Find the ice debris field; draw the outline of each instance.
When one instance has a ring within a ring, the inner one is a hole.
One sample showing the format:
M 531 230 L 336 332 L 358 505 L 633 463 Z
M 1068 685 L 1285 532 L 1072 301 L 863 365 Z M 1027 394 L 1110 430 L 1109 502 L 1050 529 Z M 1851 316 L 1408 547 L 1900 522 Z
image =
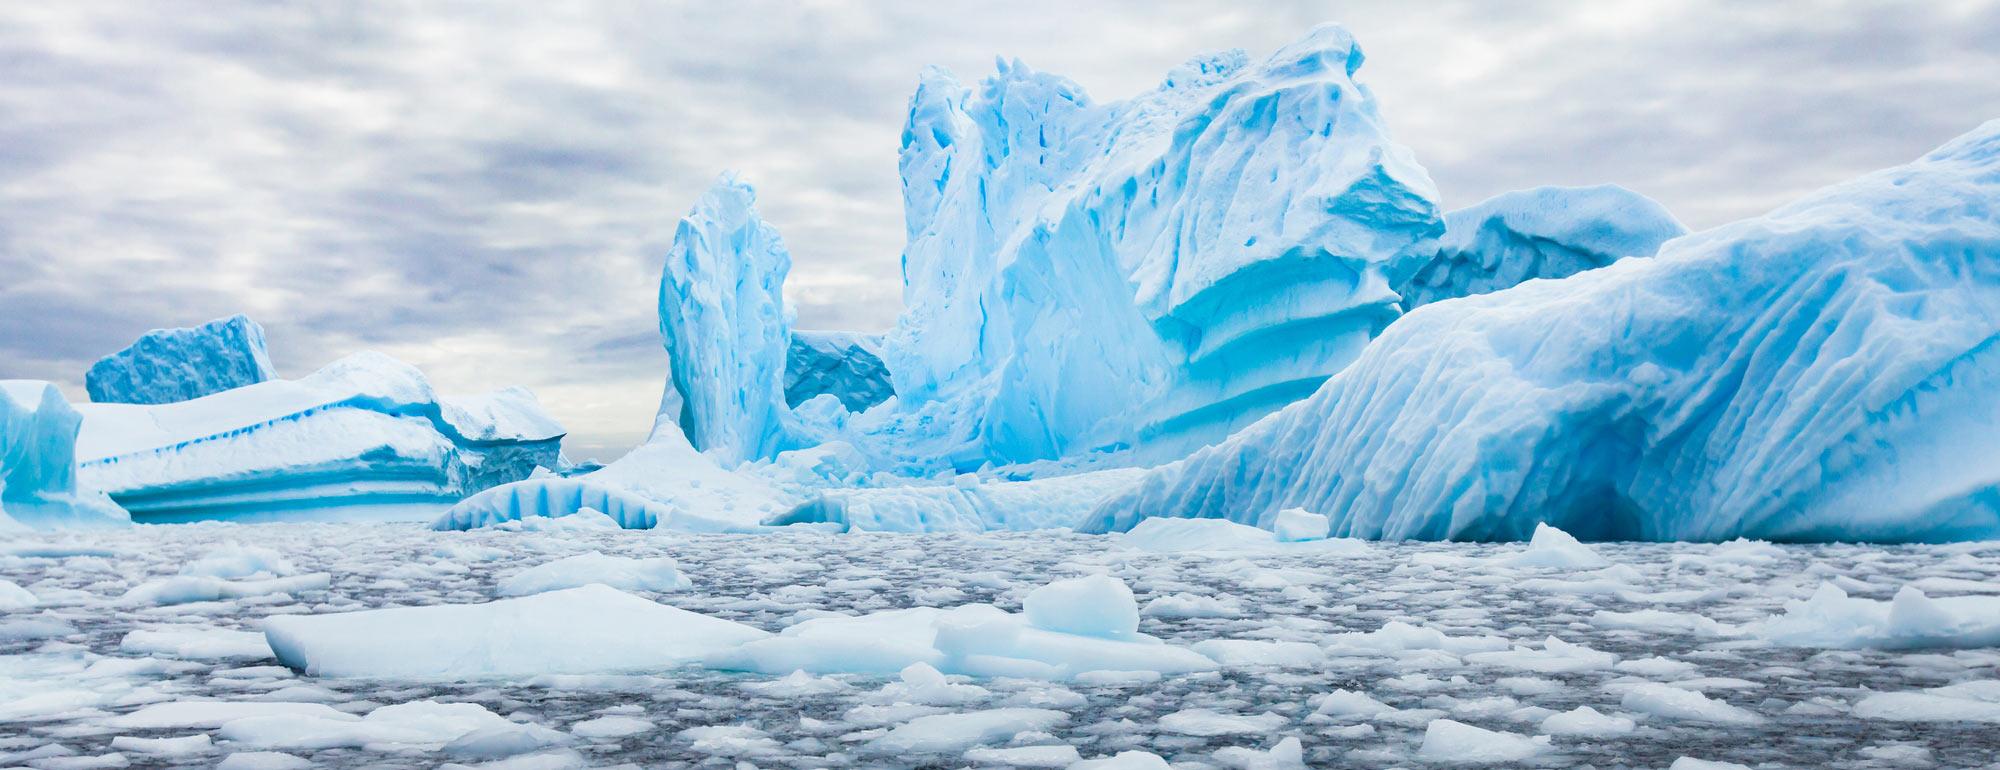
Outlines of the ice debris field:
M 839 534 L 800 529 L 757 535 L 622 531 L 602 516 L 551 529 L 490 528 L 445 534 L 401 524 L 199 524 L 14 541 L 0 552 L 0 765 L 40 767 L 559 767 L 626 766 L 1199 768 L 1416 767 L 1492 762 L 1534 767 L 1730 767 L 1677 763 L 1682 757 L 1756 767 L 1981 767 L 2000 748 L 2000 543 L 1940 546 L 1582 543 L 1547 529 L 1528 544 L 1376 543 L 1349 540 L 1281 541 L 1267 531 L 1221 521 L 1156 519 L 1128 534 Z
M 88 369 L 84 403 L 47 381 L 0 381 L 0 767 L 882 767 L 1233 768 L 1502 766 L 1670 769 L 1996 767 L 2000 728 L 2000 121 L 1987 122 L 1907 163 L 1825 188 L 1761 216 L 1692 234 L 1661 205 L 1618 185 L 1528 188 L 1448 211 L 1414 150 L 1392 140 L 1349 32 L 1328 24 L 1260 60 L 1240 50 L 1196 56 L 1132 99 L 1099 103 L 1074 82 L 1007 60 L 974 87 L 937 68 L 922 73 L 901 134 L 903 315 L 886 333 L 800 329 L 785 288 L 793 257 L 749 180 L 724 172 L 679 222 L 659 273 L 658 330 L 669 361 L 646 442 L 608 463 L 564 454 L 565 429 L 527 389 L 441 394 L 416 366 L 359 351 L 290 378 L 272 367 L 263 326 L 242 315 L 149 333 Z

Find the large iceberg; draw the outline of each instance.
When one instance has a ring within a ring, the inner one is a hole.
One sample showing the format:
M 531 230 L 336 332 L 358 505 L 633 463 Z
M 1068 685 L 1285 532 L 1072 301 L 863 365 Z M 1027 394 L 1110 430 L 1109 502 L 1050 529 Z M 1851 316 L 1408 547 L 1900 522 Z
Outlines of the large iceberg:
M 1653 256 L 1663 243 L 1687 231 L 1660 203 L 1614 184 L 1588 187 L 1542 187 L 1505 193 L 1445 215 L 1445 232 L 1435 253 L 1415 256 L 1391 267 L 1391 280 L 1407 311 L 1443 299 L 1493 292 L 1536 278 L 1559 278 L 1603 266 L 1627 256 Z
M 39 381 L 0 380 L 0 531 L 25 527 L 46 528 L 123 524 L 131 521 L 126 512 L 100 492 L 77 486 L 75 448 L 82 418 L 53 384 Z
M 1374 538 L 1522 539 L 1544 521 L 1585 539 L 1937 541 L 2000 537 L 2000 315 L 2000 121 L 1993 121 L 1912 163 L 1819 191 L 1770 214 L 1668 242 L 1655 259 L 1628 260 L 1558 281 L 1534 281 L 1500 292 L 1436 303 L 1409 313 L 1316 394 L 1181 462 L 1156 470 L 1132 492 L 1103 504 L 1083 525 L 1092 531 L 1123 530 L 1147 516 L 1216 517 L 1260 525 L 1295 505 L 1333 517 L 1333 534 Z
M 271 380 L 183 402 L 158 405 L 91 404 L 78 407 L 84 419 L 77 447 L 80 477 L 87 488 L 103 490 L 144 523 L 220 518 L 254 520 L 301 518 L 428 519 L 465 496 L 494 485 L 526 478 L 538 467 L 557 468 L 563 430 L 525 389 L 513 388 L 468 397 L 440 397 L 417 369 L 381 354 L 363 353 L 343 358 L 300 380 Z
M 157 404 L 180 402 L 276 378 L 269 360 L 262 326 L 241 314 L 189 328 L 161 329 L 148 332 L 127 348 L 100 359 L 87 372 L 86 385 L 91 401 L 100 403 Z
M 786 404 L 795 407 L 819 395 L 833 395 L 848 411 L 862 412 L 886 400 L 894 394 L 887 367 L 882 360 L 882 336 L 836 331 L 807 331 L 793 330 L 785 368 L 784 392 Z
M 1073 82 L 1010 62 L 972 91 L 940 69 L 927 70 L 909 108 L 901 159 L 908 244 L 903 256 L 905 312 L 884 346 L 907 434 L 918 422 L 944 439 L 936 452 L 960 470 L 1139 445 L 1169 460 L 1307 394 L 1351 361 L 1399 312 L 1385 266 L 1429 247 L 1442 228 L 1433 185 L 1407 149 L 1389 140 L 1371 92 L 1352 78 L 1364 58 L 1346 29 L 1326 25 L 1255 65 L 1241 50 L 1199 57 L 1172 71 L 1157 89 L 1128 101 L 1097 104 Z
M 678 415 L 661 414 L 657 420 L 676 422 L 693 446 L 712 455 L 725 466 L 770 457 L 787 444 L 785 374 L 793 314 L 781 291 L 791 260 L 776 230 L 757 216 L 753 187 L 725 173 L 680 222 L 665 262 L 659 295 L 659 324 L 670 358 L 673 386 L 682 399 Z

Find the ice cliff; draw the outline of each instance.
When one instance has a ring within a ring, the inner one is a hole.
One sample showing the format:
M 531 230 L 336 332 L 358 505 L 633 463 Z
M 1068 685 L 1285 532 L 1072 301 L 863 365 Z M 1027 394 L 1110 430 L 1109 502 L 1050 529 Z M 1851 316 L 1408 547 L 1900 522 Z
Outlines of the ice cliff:
M 1627 256 L 1653 256 L 1664 242 L 1687 231 L 1661 204 L 1619 186 L 1601 185 L 1590 187 L 1542 187 L 1505 193 L 1445 215 L 1445 232 L 1435 253 L 1408 258 L 1390 268 L 1390 278 L 1407 311 L 1443 299 L 1492 292 L 1536 278 L 1559 278 L 1606 265 Z
M 862 412 L 888 399 L 894 393 L 888 371 L 881 358 L 881 336 L 849 332 L 795 330 L 792 335 L 785 367 L 785 402 L 793 408 L 821 394 L 835 396 L 849 411 Z
M 54 385 L 41 381 L 0 380 L 0 531 L 26 526 L 40 529 L 129 523 L 129 515 L 104 495 L 88 488 L 78 489 L 75 452 L 81 417 Z
M 242 520 L 324 518 L 427 519 L 471 492 L 527 477 L 536 467 L 557 468 L 562 427 L 542 410 L 532 394 L 518 387 L 470 397 L 439 397 L 419 370 L 381 354 L 363 353 L 343 358 L 300 380 L 270 380 L 187 401 L 160 405 L 92 404 L 79 406 L 83 422 L 76 453 L 84 486 L 105 491 L 144 523 L 219 518 Z
M 659 295 L 659 322 L 670 360 L 672 382 L 681 399 L 679 414 L 661 414 L 657 420 L 675 422 L 695 448 L 714 456 L 724 466 L 771 457 L 788 442 L 785 374 L 793 314 L 781 292 L 792 261 L 776 230 L 757 216 L 753 187 L 725 173 L 680 221 L 665 263 Z
M 189 328 L 162 329 L 148 332 L 127 348 L 100 359 L 87 372 L 86 385 L 91 401 L 100 403 L 161 404 L 184 401 L 276 378 L 268 358 L 263 327 L 241 314 Z
M 1400 319 L 1350 367 L 1307 399 L 1186 460 L 1153 472 L 1132 492 L 1104 503 L 1083 524 L 1092 531 L 1124 530 L 1146 516 L 1213 517 L 1261 525 L 1292 506 L 1332 516 L 1332 534 L 1374 538 L 1522 539 L 1543 521 L 1587 539 L 1714 540 L 1742 537 L 1782 540 L 1933 541 L 2000 537 L 2000 343 L 2000 122 L 1995 120 L 1911 163 L 1820 191 L 1764 216 L 1671 241 L 1653 259 L 1629 260 L 1571 277 L 1430 305 Z
M 1425 253 L 1442 228 L 1432 182 L 1407 149 L 1390 141 L 1371 92 L 1352 78 L 1364 56 L 1344 28 L 1326 25 L 1256 64 L 1240 51 L 1198 57 L 1170 73 L 1158 89 L 1127 101 L 1098 104 L 1068 80 L 1010 63 L 972 90 L 937 68 L 926 72 L 910 105 L 900 155 L 908 241 L 903 257 L 906 311 L 884 346 L 901 408 L 943 425 L 950 463 L 962 469 L 1075 455 L 1095 449 L 1139 444 L 1173 458 L 1310 392 L 1346 364 L 1399 313 L 1384 267 L 1411 253 Z

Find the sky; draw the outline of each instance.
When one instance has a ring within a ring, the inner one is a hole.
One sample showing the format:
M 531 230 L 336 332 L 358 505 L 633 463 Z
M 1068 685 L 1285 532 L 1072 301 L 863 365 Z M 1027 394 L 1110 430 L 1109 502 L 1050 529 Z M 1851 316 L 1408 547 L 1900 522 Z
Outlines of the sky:
M 1071 78 L 1102 102 L 1151 90 L 1174 65 L 1200 52 L 1242 47 L 1256 60 L 1327 20 L 1347 24 L 1369 56 L 1357 79 L 1373 88 L 1394 137 L 1414 150 L 1451 208 L 1537 184 L 1620 184 L 1657 199 L 1696 230 L 1758 214 L 1810 190 L 1911 159 L 2000 113 L 2000 0 L 1910 3 L 1572 2 L 843 2 L 168 2 L 11 3 L 0 9 L 0 378 L 51 379 L 83 401 L 82 372 L 150 328 L 191 325 L 242 311 L 264 324 L 279 374 L 296 378 L 348 353 L 372 348 L 419 365 L 445 393 L 527 385 L 570 430 L 571 456 L 613 458 L 647 433 L 667 374 L 655 310 L 660 266 L 678 219 L 721 171 L 734 170 L 758 187 L 760 213 L 780 230 L 795 260 L 787 288 L 801 328 L 886 330 L 899 312 L 903 229 L 896 153 L 909 95 L 923 66 L 942 64 L 970 83 L 991 73 L 998 55 Z

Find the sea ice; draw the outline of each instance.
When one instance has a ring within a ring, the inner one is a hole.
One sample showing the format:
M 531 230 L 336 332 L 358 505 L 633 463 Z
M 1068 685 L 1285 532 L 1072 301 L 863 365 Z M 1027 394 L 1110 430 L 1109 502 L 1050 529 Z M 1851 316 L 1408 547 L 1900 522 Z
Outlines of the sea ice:
M 670 556 L 644 559 L 615 556 L 593 551 L 548 562 L 520 571 L 499 581 L 495 592 L 501 596 L 522 596 L 578 587 L 591 584 L 600 584 L 624 591 L 670 592 L 687 588 L 692 584 L 680 572 L 677 564 Z

